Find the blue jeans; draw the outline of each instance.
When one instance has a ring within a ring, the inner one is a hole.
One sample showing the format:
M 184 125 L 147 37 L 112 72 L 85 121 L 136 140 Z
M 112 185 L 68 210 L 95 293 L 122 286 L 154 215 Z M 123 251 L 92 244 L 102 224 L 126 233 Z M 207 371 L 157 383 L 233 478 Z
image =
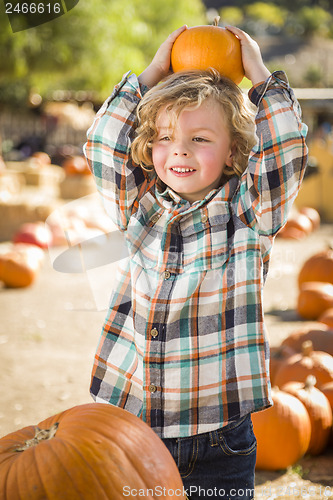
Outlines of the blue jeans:
M 218 498 L 236 500 L 248 500 L 254 497 L 254 474 L 256 459 L 256 440 L 253 430 L 251 416 L 250 414 L 218 430 L 184 438 L 168 438 L 163 440 L 177 464 L 188 498 L 192 500 L 207 498 Z

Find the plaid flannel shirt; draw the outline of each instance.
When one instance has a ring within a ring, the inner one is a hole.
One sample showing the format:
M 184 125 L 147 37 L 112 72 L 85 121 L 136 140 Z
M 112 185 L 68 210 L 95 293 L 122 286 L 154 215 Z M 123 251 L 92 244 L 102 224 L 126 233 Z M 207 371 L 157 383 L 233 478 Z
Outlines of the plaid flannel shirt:
M 113 293 L 97 351 L 92 375 L 91 394 L 96 401 L 114 404 L 137 415 L 150 425 L 160 437 L 183 437 L 214 430 L 248 413 L 260 410 L 271 405 L 269 374 L 269 348 L 265 332 L 263 309 L 263 289 L 274 237 L 286 221 L 289 210 L 297 194 L 304 171 L 307 151 L 305 143 L 306 127 L 301 121 L 299 106 L 283 72 L 275 72 L 266 81 L 250 89 L 249 97 L 257 107 L 256 122 L 258 141 L 251 153 L 248 166 L 241 178 L 234 176 L 222 188 L 212 190 L 204 199 L 191 204 L 166 187 L 162 188 L 154 175 L 149 175 L 131 161 L 130 150 L 135 124 L 137 105 L 146 89 L 140 86 L 135 75 L 128 73 L 99 111 L 88 133 L 84 150 L 94 176 L 106 210 L 121 231 L 125 232 L 130 257 L 120 266 L 117 286 Z

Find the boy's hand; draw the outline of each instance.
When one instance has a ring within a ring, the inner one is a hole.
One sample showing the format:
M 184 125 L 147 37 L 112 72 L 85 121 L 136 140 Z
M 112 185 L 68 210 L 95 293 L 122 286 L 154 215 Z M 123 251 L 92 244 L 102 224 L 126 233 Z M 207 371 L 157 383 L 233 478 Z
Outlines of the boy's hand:
M 176 39 L 188 26 L 185 25 L 171 33 L 168 37 L 161 45 L 157 51 L 152 61 L 148 67 L 138 76 L 139 82 L 149 87 L 153 87 L 154 86 L 170 73 L 171 59 L 171 53 L 172 47 Z
M 252 39 L 249 35 L 240 29 L 232 26 L 226 26 L 226 28 L 236 36 L 240 40 L 242 53 L 242 60 L 245 72 L 245 76 L 250 79 L 253 85 L 254 85 L 265 80 L 269 77 L 271 73 L 266 67 L 263 62 L 261 52 L 259 46 L 256 41 Z

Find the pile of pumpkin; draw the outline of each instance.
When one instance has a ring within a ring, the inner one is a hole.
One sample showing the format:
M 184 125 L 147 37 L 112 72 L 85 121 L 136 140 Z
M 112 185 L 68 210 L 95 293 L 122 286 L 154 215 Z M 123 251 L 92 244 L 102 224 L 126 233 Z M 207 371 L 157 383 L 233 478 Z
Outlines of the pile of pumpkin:
M 315 456 L 325 451 L 329 445 L 333 446 L 332 423 L 333 399 L 333 249 L 328 249 L 312 256 L 305 262 L 298 276 L 299 291 L 297 310 L 300 316 L 307 320 L 317 320 L 307 327 L 291 333 L 279 346 L 271 348 L 270 374 L 272 390 L 273 407 L 253 415 L 253 422 L 258 444 L 257 468 L 273 470 L 283 469 L 294 464 L 306 453 Z
M 304 320 L 318 320 L 332 326 L 333 328 L 333 252 L 332 248 L 328 248 L 311 256 L 304 264 L 299 272 L 298 279 L 299 292 L 297 306 L 297 312 Z
M 45 251 L 52 242 L 52 234 L 44 222 L 33 222 L 29 223 L 24 223 L 14 235 L 10 246 L 6 245 L 0 253 L 0 280 L 6 287 L 13 288 L 20 288 L 27 287 L 34 283 L 40 271 L 45 258 Z
M 316 330 L 311 330 L 293 333 L 283 341 L 281 346 L 271 348 L 271 375 L 273 407 L 258 413 L 253 414 L 253 425 L 258 444 L 256 465 L 258 469 L 275 470 L 284 469 L 295 464 L 305 454 L 316 456 L 324 452 L 330 444 L 333 445 L 332 428 L 333 394 L 333 331 L 324 325 Z M 330 350 L 331 354 L 322 350 L 325 345 L 326 351 Z
M 93 210 L 89 206 L 82 208 L 63 210 L 60 215 L 56 211 L 48 218 L 46 223 L 41 221 L 22 224 L 14 235 L 9 245 L 6 244 L 0 252 L 0 280 L 6 287 L 15 288 L 21 288 L 30 286 L 36 281 L 45 258 L 45 251 L 53 246 L 71 246 L 83 241 L 88 241 L 109 233 L 113 228 L 111 221 L 106 215 L 102 207 L 94 206 Z
M 76 154 L 66 154 L 61 162 L 61 166 L 67 176 L 73 176 L 80 175 L 87 176 L 92 175 L 84 155 Z M 42 151 L 37 151 L 30 156 L 26 161 L 28 167 L 32 169 L 40 170 L 48 166 L 52 166 L 51 158 L 48 154 Z

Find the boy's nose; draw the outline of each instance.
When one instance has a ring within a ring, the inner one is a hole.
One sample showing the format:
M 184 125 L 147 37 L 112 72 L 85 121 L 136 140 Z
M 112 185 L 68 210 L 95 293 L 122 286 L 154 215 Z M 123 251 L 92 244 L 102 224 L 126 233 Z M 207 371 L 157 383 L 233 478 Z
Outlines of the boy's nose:
M 174 145 L 174 155 L 177 156 L 189 156 L 189 149 L 187 145 L 183 142 L 179 141 L 178 143 Z

